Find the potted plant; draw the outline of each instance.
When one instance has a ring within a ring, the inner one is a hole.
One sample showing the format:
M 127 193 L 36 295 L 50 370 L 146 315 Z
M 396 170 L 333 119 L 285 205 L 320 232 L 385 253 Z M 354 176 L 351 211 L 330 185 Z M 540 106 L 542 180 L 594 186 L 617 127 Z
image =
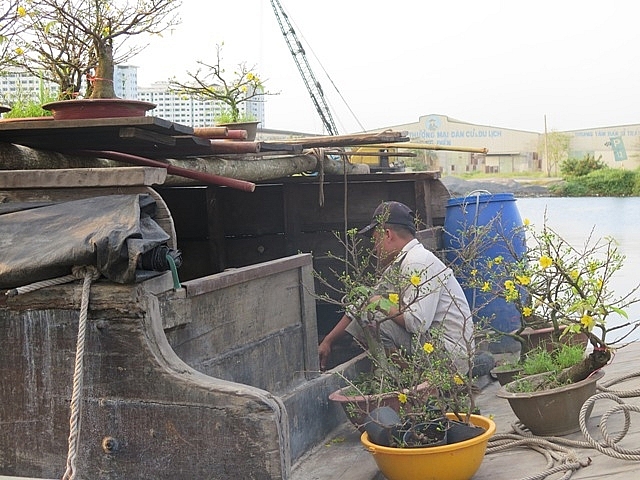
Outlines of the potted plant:
M 222 57 L 221 53 L 223 44 L 218 44 L 216 48 L 216 56 L 214 64 L 198 60 L 198 69 L 194 72 L 187 72 L 189 79 L 186 83 L 174 78 L 170 80 L 170 85 L 173 91 L 183 94 L 191 95 L 201 100 L 209 100 L 221 102 L 224 106 L 215 118 L 218 125 L 231 126 L 241 129 L 246 129 L 250 140 L 254 140 L 258 122 L 250 113 L 241 109 L 250 101 L 262 101 L 264 95 L 271 95 L 272 93 L 265 91 L 263 82 L 256 72 L 254 66 L 249 68 L 245 62 L 240 63 L 230 76 L 222 64 Z
M 316 275 L 322 285 L 335 294 L 320 294 L 322 300 L 339 305 L 359 324 L 364 334 L 365 355 L 371 368 L 354 378 L 341 377 L 347 385 L 329 396 L 334 401 L 340 396 L 347 414 L 362 431 L 361 441 L 370 452 L 387 478 L 470 478 L 480 466 L 488 440 L 495 430 L 495 423 L 490 419 L 475 413 L 471 373 L 474 344 L 472 340 L 467 343 L 466 365 L 462 366 L 446 348 L 443 332 L 436 328 L 430 329 L 429 333 L 414 339 L 411 349 L 388 350 L 381 341 L 380 328 L 383 323 L 392 320 L 394 308 L 407 297 L 416 301 L 422 295 L 429 295 L 421 287 L 427 271 L 416 271 L 408 275 L 393 266 L 378 271 L 374 256 L 363 245 L 364 239 L 358 236 L 356 230 L 349 230 L 344 244 L 348 259 L 339 259 L 345 268 L 342 273 L 335 269 L 337 281 L 332 282 Z M 465 468 L 456 472 L 456 476 L 431 476 L 430 470 L 434 468 L 453 473 L 451 461 L 465 463 Z M 447 431 L 446 444 L 440 445 L 442 438 L 435 440 L 427 433 Z M 378 417 L 381 407 L 394 413 L 382 423 Z M 459 429 L 472 430 L 471 436 L 455 438 Z M 429 469 L 417 469 L 416 465 L 431 465 Z M 383 435 L 373 434 L 382 427 Z M 380 442 L 379 438 L 386 438 L 390 441 Z M 397 452 L 409 452 L 406 457 Z
M 22 9 L 20 19 L 24 26 L 18 38 L 21 55 L 16 64 L 30 70 L 39 72 L 60 85 L 62 99 L 78 99 L 84 78 L 87 82 L 87 91 L 82 102 L 63 103 L 59 102 L 48 103 L 43 107 L 50 109 L 56 119 L 80 118 L 112 116 L 137 116 L 154 107 L 153 103 L 116 99 L 114 88 L 114 62 L 127 60 L 141 49 L 135 47 L 119 57 L 113 57 L 117 42 L 128 37 L 146 34 L 157 34 L 179 23 L 175 12 L 181 3 L 177 0 L 160 0 L 150 3 L 143 0 L 128 1 L 96 0 L 42 0 Z
M 485 286 L 515 305 L 522 318 L 522 326 L 514 335 L 520 338 L 527 327 L 545 318 L 554 338 L 540 347 L 552 357 L 563 348 L 563 340 L 570 344 L 577 334 L 585 337 L 592 348 L 588 354 L 583 342 L 574 342 L 578 351 L 584 351 L 582 360 L 567 368 L 517 380 L 503 386 L 498 395 L 508 399 L 514 412 L 534 433 L 560 435 L 579 430 L 578 415 L 582 403 L 596 391 L 595 382 L 604 374 L 599 370 L 610 361 L 614 350 L 639 325 L 638 321 L 629 321 L 625 310 L 631 305 L 640 301 L 636 294 L 640 285 L 623 295 L 616 294 L 612 286 L 614 275 L 622 268 L 625 258 L 618 250 L 615 240 L 608 237 L 597 239 L 587 238 L 581 247 L 573 246 L 548 225 L 546 219 L 539 231 L 526 221 L 524 225 L 528 239 L 525 255 L 500 269 L 500 275 L 492 279 L 491 274 L 485 275 L 482 281 Z M 540 425 L 534 423 L 534 412 L 543 421 Z M 553 404 L 561 406 L 556 414 L 549 406 Z M 548 400 L 548 395 L 556 395 L 562 400 Z M 534 405 L 520 405 L 525 401 L 532 401 Z M 522 360 L 527 360 L 525 348 Z M 576 400 L 575 404 L 568 404 L 568 400 Z M 615 332 L 619 338 L 611 338 Z

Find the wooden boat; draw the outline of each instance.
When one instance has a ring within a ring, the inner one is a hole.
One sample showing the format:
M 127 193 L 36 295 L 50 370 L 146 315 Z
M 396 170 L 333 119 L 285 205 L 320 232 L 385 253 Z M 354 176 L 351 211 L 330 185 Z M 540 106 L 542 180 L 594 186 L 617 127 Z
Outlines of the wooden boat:
M 151 194 L 158 204 L 157 220 L 184 257 L 178 280 L 170 271 L 136 283 L 122 284 L 103 279 L 92 282 L 88 304 L 78 435 L 74 464 L 80 478 L 194 479 L 225 478 L 267 479 L 289 478 L 293 466 L 343 420 L 327 399 L 329 393 L 337 388 L 337 377 L 318 373 L 317 337 L 335 321 L 335 314 L 316 306 L 312 270 L 327 268 L 326 252 L 335 247 L 334 231 L 368 224 L 372 210 L 383 200 L 399 200 L 413 207 L 424 222 L 428 241 L 437 242 L 437 227 L 443 225 L 447 192 L 435 172 L 340 176 L 297 176 L 258 182 L 252 193 L 221 186 L 164 186 L 156 168 L 126 167 L 126 173 L 117 169 L 68 170 L 51 175 L 32 170 L 29 175 L 13 171 L 0 172 L 0 197 L 5 202 L 56 202 L 107 194 Z M 0 453 L 0 475 L 60 478 L 70 457 L 70 416 L 83 284 L 75 281 L 13 296 L 0 295 Z M 337 368 L 348 369 L 357 361 L 352 359 Z

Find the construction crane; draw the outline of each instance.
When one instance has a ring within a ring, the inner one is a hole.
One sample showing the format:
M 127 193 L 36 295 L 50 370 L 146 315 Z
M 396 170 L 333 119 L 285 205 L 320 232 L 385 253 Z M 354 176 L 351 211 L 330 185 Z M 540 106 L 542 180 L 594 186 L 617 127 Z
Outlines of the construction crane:
M 331 135 L 338 135 L 338 131 L 325 98 L 320 84 L 316 79 L 306 57 L 305 51 L 300 42 L 287 16 L 278 0 L 270 0 L 281 30 L 286 42 L 309 93 L 316 109 L 321 118 L 325 129 Z

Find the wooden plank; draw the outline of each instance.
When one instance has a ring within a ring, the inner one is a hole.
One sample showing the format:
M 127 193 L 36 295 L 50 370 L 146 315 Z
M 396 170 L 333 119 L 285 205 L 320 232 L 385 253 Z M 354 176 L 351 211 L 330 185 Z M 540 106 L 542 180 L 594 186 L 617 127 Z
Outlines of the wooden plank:
M 4 136 L 5 132 L 20 130 L 38 132 L 42 130 L 63 130 L 85 128 L 109 128 L 127 126 L 142 126 L 160 131 L 172 131 L 184 134 L 193 134 L 193 128 L 185 125 L 174 123 L 158 117 L 148 116 L 142 117 L 101 118 L 93 119 L 69 120 L 56 120 L 50 119 L 34 121 L 35 120 L 12 121 L 0 120 L 0 136 Z
M 9 189 L 32 188 L 56 188 L 79 187 L 105 187 L 150 186 L 156 184 L 163 184 L 167 175 L 166 169 L 149 167 L 120 167 L 116 168 L 57 169 L 21 170 L 0 171 L 0 188 Z
M 119 137 L 123 139 L 134 139 L 174 146 L 176 143 L 175 137 L 159 134 L 155 132 L 133 127 L 122 127 L 119 131 Z

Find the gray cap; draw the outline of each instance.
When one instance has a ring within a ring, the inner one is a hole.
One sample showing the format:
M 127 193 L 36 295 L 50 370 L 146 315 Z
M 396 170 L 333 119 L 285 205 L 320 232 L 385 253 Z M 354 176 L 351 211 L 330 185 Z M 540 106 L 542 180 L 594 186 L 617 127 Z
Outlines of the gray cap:
M 376 226 L 382 223 L 402 226 L 415 234 L 416 233 L 415 218 L 414 212 L 406 205 L 402 203 L 394 201 L 388 201 L 380 204 L 374 212 L 371 223 L 358 232 L 360 234 L 370 234 Z

